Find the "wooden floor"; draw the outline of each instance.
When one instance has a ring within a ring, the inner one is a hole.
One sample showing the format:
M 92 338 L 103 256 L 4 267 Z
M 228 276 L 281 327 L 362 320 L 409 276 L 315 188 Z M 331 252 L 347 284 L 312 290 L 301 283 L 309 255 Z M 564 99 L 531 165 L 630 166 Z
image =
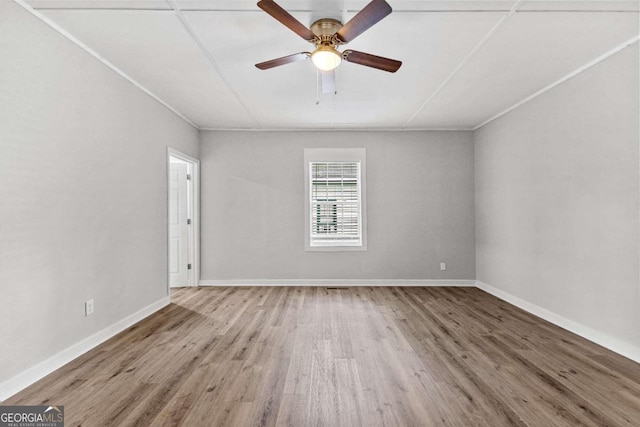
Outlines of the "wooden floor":
M 423 426 L 436 425 L 471 426 L 640 426 L 640 365 L 534 317 L 475 288 L 359 288 L 341 289 L 278 287 L 185 288 L 172 293 L 172 304 L 3 403 L 8 404 L 64 404 L 67 426 L 183 425 L 188 426 L 246 426 L 269 425 L 312 426 Z

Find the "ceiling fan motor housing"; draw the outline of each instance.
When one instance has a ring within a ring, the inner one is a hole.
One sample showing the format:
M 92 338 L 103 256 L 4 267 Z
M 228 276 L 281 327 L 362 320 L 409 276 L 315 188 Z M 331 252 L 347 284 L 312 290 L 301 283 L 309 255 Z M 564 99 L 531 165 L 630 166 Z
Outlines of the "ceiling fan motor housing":
M 342 23 L 336 19 L 328 18 L 323 18 L 316 21 L 312 24 L 310 28 L 313 33 L 319 36 L 326 35 L 332 36 L 342 27 Z
M 316 21 L 311 25 L 310 30 L 317 36 L 316 45 L 319 46 L 330 46 L 334 47 L 337 45 L 342 44 L 336 36 L 336 34 L 343 26 L 341 22 L 335 19 L 329 18 L 323 18 Z

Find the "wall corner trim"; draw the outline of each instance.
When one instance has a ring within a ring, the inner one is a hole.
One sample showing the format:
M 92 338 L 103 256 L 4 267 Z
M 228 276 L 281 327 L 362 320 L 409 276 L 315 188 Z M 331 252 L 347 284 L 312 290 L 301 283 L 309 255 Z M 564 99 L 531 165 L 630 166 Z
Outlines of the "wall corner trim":
M 5 400 L 56 370 L 133 325 L 161 309 L 170 304 L 170 297 L 166 296 L 96 333 L 76 343 L 45 360 L 8 379 L 0 384 L 0 402 Z
M 636 362 L 640 363 L 640 346 L 627 342 L 621 340 L 604 333 L 600 332 L 550 311 L 485 283 L 476 280 L 476 287 L 502 300 L 558 326 Z

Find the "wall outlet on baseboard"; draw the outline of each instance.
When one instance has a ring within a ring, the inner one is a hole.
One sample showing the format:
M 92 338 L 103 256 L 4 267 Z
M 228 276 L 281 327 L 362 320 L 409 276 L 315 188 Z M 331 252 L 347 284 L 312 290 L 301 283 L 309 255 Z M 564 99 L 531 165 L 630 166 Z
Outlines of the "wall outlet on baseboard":
M 91 300 L 87 300 L 85 303 L 85 316 L 88 316 L 93 314 L 94 312 L 94 301 L 92 298 Z
M 446 263 L 442 262 L 440 264 L 440 269 L 441 271 L 445 271 L 446 269 Z

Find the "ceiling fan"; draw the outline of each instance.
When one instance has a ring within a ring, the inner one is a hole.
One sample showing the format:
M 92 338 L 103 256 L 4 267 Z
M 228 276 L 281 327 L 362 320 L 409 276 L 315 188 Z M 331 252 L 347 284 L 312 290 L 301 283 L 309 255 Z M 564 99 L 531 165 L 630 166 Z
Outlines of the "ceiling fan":
M 353 63 L 393 73 L 400 68 L 403 62 L 349 49 L 342 52 L 337 51 L 337 47 L 351 41 L 392 12 L 390 5 L 384 0 L 373 0 L 344 25 L 340 21 L 329 18 L 320 19 L 314 22 L 309 29 L 297 20 L 285 10 L 272 0 L 261 0 L 256 4 L 259 7 L 305 40 L 315 45 L 316 49 L 312 52 L 301 52 L 256 64 L 257 68 L 264 70 L 310 58 L 316 67 L 321 71 L 323 92 L 332 92 L 335 88 L 335 77 L 334 70 L 343 60 Z

